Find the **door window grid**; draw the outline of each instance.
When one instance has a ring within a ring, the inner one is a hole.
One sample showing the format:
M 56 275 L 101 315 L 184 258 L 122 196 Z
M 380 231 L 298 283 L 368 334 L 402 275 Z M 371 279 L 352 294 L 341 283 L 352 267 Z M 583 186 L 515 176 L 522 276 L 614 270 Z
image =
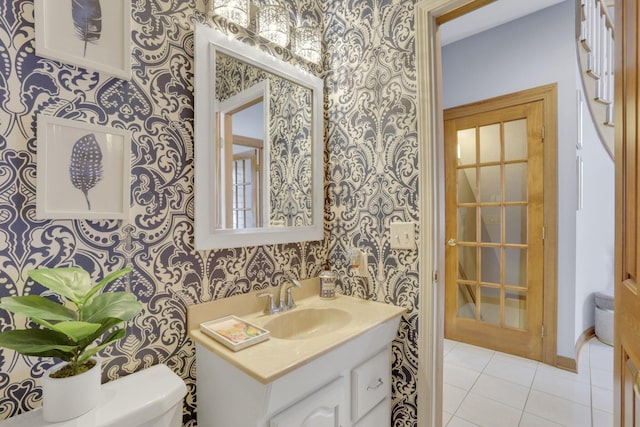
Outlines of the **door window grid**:
M 459 131 L 458 135 L 463 136 L 467 147 L 475 147 L 475 155 L 465 154 L 458 147 L 458 210 L 465 210 L 474 212 L 476 216 L 476 233 L 465 233 L 469 236 L 476 235 L 476 241 L 458 241 L 459 253 L 475 248 L 475 274 L 467 274 L 463 264 L 459 262 L 459 297 L 466 296 L 475 312 L 475 320 L 498 324 L 502 327 L 521 329 L 526 329 L 526 322 L 514 322 L 511 315 L 505 318 L 505 311 L 510 310 L 514 300 L 516 306 L 523 306 L 526 314 L 527 287 L 526 280 L 521 278 L 524 269 L 526 279 L 527 225 L 526 213 L 528 205 L 526 192 L 527 178 L 519 184 L 522 197 L 512 197 L 507 194 L 507 186 L 514 182 L 507 183 L 505 169 L 527 169 L 526 149 L 511 150 L 511 160 L 505 160 L 505 127 L 514 122 L 524 122 L 524 129 L 526 133 L 526 118 L 517 121 L 494 124 L 492 130 L 483 132 L 483 126 L 475 127 L 475 135 L 469 143 L 471 129 Z M 492 160 L 497 158 L 486 150 L 482 151 L 483 134 L 499 135 L 500 144 L 494 144 L 494 148 L 500 148 L 499 161 L 482 161 L 483 159 Z M 520 219 L 524 224 L 520 228 L 520 239 L 514 238 L 514 234 L 507 231 L 510 224 L 504 224 L 514 215 L 507 215 L 508 210 L 513 211 L 520 210 L 524 212 Z M 513 269 L 506 266 L 506 262 L 515 263 L 514 256 L 506 257 L 508 252 L 520 252 L 519 263 L 522 268 L 516 275 L 519 283 L 511 283 L 514 276 Z M 487 194 L 490 185 L 483 186 L 483 178 L 495 181 L 496 173 L 499 173 L 500 193 Z M 489 236 L 486 227 L 486 222 L 498 228 L 496 241 Z M 497 304 L 499 308 L 499 316 L 492 314 L 482 305 Z M 460 313 L 460 317 L 472 318 L 468 304 Z M 490 208 L 494 212 L 483 221 L 482 211 Z M 494 268 L 491 275 L 486 274 L 483 269 L 488 269 L 492 263 Z M 466 187 L 466 191 L 461 191 L 461 187 Z M 518 188 L 509 193 L 517 193 Z M 523 201 L 513 201 L 523 197 Z M 508 275 L 510 283 L 505 283 Z M 477 278 L 469 281 L 469 276 Z M 525 160 L 517 159 L 523 155 Z

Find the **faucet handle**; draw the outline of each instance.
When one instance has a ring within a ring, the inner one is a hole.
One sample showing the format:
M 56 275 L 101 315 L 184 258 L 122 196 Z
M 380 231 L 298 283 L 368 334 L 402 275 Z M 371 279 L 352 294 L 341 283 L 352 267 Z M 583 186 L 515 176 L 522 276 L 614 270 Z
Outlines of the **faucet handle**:
M 290 278 L 286 278 L 282 283 L 283 289 L 286 290 L 286 298 L 282 304 L 282 309 L 287 310 L 292 309 L 296 307 L 296 305 L 293 299 L 292 292 L 291 292 L 293 287 L 301 288 L 302 284 L 296 279 Z M 286 285 L 285 282 L 289 282 Z
M 276 306 L 274 299 L 273 294 L 272 294 L 268 292 L 262 292 L 257 294 L 257 297 L 261 298 L 264 297 L 268 297 L 268 300 L 264 310 L 263 309 L 263 313 L 269 315 L 278 313 L 280 310 L 280 308 Z

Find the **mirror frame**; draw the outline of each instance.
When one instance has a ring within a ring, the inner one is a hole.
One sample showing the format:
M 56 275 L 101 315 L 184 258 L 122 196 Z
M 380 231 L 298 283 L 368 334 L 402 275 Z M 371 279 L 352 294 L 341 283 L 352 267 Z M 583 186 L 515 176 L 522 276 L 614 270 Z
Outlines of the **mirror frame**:
M 324 84 L 321 79 L 262 51 L 258 48 L 230 38 L 222 33 L 203 24 L 197 23 L 194 30 L 195 94 L 194 128 L 195 132 L 194 155 L 195 171 L 195 250 L 220 249 L 322 240 L 324 236 L 324 201 L 323 160 L 324 156 L 323 95 Z M 269 227 L 238 229 L 216 229 L 214 218 L 218 209 L 219 201 L 215 199 L 219 192 L 214 186 L 217 154 L 212 143 L 218 130 L 215 121 L 211 119 L 217 110 L 217 102 L 215 98 L 215 78 L 210 78 L 215 72 L 217 51 L 284 78 L 311 90 L 312 94 L 312 225 L 297 227 Z

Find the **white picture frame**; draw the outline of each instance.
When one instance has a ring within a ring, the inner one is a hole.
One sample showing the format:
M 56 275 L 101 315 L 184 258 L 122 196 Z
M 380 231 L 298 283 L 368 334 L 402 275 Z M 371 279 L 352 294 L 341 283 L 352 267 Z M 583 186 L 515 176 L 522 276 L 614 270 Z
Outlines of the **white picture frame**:
M 89 124 L 72 120 L 39 114 L 37 124 L 37 162 L 36 219 L 129 219 L 131 132 L 106 126 Z
M 131 78 L 131 0 L 35 0 L 35 30 L 36 54 L 43 57 L 101 72 L 127 80 Z M 89 22 L 81 30 L 79 24 Z

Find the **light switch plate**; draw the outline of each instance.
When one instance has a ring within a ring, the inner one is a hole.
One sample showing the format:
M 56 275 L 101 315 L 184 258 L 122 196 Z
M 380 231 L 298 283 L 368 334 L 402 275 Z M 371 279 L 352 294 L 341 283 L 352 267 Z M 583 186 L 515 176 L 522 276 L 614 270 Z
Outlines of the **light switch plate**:
M 414 250 L 416 246 L 415 235 L 415 222 L 393 222 L 390 224 L 391 242 L 391 248 L 393 249 Z

